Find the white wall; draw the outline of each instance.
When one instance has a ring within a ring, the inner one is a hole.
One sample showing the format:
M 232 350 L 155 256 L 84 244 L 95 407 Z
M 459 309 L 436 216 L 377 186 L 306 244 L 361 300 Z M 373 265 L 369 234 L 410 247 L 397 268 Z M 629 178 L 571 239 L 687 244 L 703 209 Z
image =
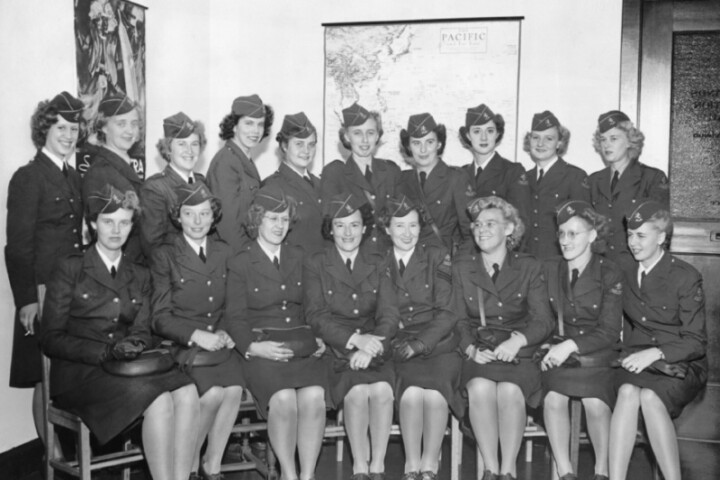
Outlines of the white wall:
M 401 1 L 367 0 L 359 3 L 330 0 L 297 1 L 281 0 L 258 2 L 231 0 L 144 0 L 137 3 L 148 5 L 147 17 L 147 135 L 148 175 L 163 167 L 153 146 L 162 133 L 162 118 L 181 110 L 206 123 L 209 140 L 202 171 L 218 146 L 218 125 L 237 95 L 257 93 L 277 110 L 276 125 L 262 152 L 256 156 L 263 176 L 277 168 L 274 137 L 284 114 L 304 110 L 318 127 L 323 109 L 323 23 L 468 17 L 524 16 L 522 31 L 519 113 L 519 139 L 529 127 L 533 113 L 550 108 L 573 132 L 567 159 L 591 172 L 603 167 L 590 142 L 598 113 L 618 107 L 620 54 L 621 0 L 598 2 L 594 0 L 405 0 Z M 35 154 L 30 138 L 29 118 L 38 101 L 51 97 L 62 90 L 76 91 L 72 0 L 25 0 L 21 2 L 0 1 L 0 106 L 0 196 L 4 205 L 10 175 Z M 0 335 L 0 421 L 4 434 L 0 438 L 0 453 L 35 438 L 30 412 L 30 391 L 7 388 L 9 369 L 14 305 L 3 263 L 0 273 Z M 6 223 L 6 208 L 0 209 L 0 226 Z M 0 246 L 6 244 L 4 227 L 0 234 Z M 318 158 L 314 170 L 322 168 Z

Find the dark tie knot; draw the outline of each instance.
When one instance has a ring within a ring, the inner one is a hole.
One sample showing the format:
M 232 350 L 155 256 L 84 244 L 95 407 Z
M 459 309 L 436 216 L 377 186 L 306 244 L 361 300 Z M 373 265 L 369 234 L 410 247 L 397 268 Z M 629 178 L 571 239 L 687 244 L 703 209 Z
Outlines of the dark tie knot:
M 117 270 L 115 266 L 113 265 L 110 270 L 110 274 L 113 279 L 115 279 L 117 275 Z
M 422 189 L 424 189 L 427 178 L 427 173 L 425 172 L 420 172 L 419 174 L 420 184 Z
M 406 267 L 402 259 L 400 260 L 399 261 L 399 272 L 401 276 L 403 276 L 405 271 Z
M 202 260 L 200 261 L 206 262 L 206 256 L 203 247 L 201 246 L 199 250 L 199 258 Z
M 500 268 L 498 264 L 496 263 L 495 262 L 492 266 L 493 270 L 492 279 L 493 282 L 496 282 L 500 272 Z
M 273 264 L 276 269 L 279 270 L 280 268 L 279 260 L 277 256 L 274 256 L 273 259 Z
M 347 258 L 345 264 L 346 262 L 346 266 L 349 272 L 352 272 L 352 260 L 349 258 Z
M 574 288 L 574 287 L 577 282 L 579 275 L 579 270 L 577 269 L 572 269 L 571 276 L 572 274 L 571 280 L 571 284 L 570 282 L 571 289 Z

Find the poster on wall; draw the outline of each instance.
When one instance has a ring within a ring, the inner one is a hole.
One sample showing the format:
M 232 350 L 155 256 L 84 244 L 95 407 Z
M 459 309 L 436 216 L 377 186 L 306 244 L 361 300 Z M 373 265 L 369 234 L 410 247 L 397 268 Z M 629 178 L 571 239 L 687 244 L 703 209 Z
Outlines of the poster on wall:
M 464 125 L 466 109 L 484 103 L 504 117 L 506 124 L 505 134 L 497 152 L 515 162 L 517 155 L 516 150 L 521 18 L 504 19 L 474 19 L 346 24 L 325 24 L 324 163 L 347 157 L 349 153 L 342 147 L 338 134 L 342 120 L 342 109 L 356 102 L 381 114 L 384 133 L 376 156 L 394 161 L 403 168 L 408 167 L 400 151 L 399 133 L 407 124 L 409 115 L 428 112 L 447 128 L 447 143 L 443 158 L 449 165 L 462 165 L 472 162 L 472 155 L 462 147 L 458 138 L 459 128 Z
M 77 156 L 77 168 L 82 174 L 87 170 L 92 151 L 98 143 L 93 125 L 98 113 L 98 106 L 104 97 L 111 94 L 127 95 L 138 107 L 141 119 L 145 117 L 146 98 L 145 65 L 145 12 L 146 8 L 125 0 L 74 0 L 74 13 L 76 56 L 79 96 L 88 106 L 85 115 L 89 129 L 89 139 L 79 149 Z M 133 167 L 142 179 L 145 175 L 145 130 L 142 120 L 139 138 L 129 151 Z

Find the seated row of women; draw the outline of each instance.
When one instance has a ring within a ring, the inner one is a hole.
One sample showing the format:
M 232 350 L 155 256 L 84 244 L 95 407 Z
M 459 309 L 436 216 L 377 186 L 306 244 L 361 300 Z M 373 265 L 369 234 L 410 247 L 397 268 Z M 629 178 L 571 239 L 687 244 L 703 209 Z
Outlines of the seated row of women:
M 522 244 L 524 224 L 516 207 L 496 196 L 473 199 L 467 208 L 474 245 L 463 246 L 451 260 L 447 247 L 419 243 L 425 222 L 421 206 L 408 196 L 388 196 L 376 217 L 367 197 L 344 192 L 323 202 L 320 232 L 330 244 L 311 255 L 284 241 L 297 220 L 299 202 L 271 181 L 255 192 L 244 222 L 250 242 L 238 253 L 209 233 L 225 213 L 215 195 L 200 181 L 177 187 L 169 217 L 181 232 L 152 251 L 151 274 L 120 253 L 139 214 L 137 195 L 108 185 L 88 195 L 86 210 L 97 240 L 87 252 L 61 261 L 48 286 L 42 325 L 42 348 L 53 359 L 51 393 L 55 402 L 78 413 L 102 442 L 114 437 L 142 414 L 145 451 L 154 478 L 220 478 L 220 460 L 236 416 L 242 387 L 251 390 L 260 415 L 267 418 L 270 443 L 278 457 L 282 479 L 312 479 L 322 442 L 326 407 L 343 407 L 353 460 L 353 480 L 382 480 L 394 404 L 398 409 L 406 456 L 404 480 L 435 480 L 448 413 L 468 418 L 485 466 L 484 479 L 513 479 L 528 407 L 545 406 L 545 422 L 561 478 L 576 478 L 569 461 L 567 398 L 581 398 L 588 413 L 589 432 L 596 454 L 595 479 L 625 477 L 634 442 L 639 408 L 648 419 L 648 433 L 665 479 L 679 479 L 679 459 L 672 421 L 706 382 L 704 297 L 699 272 L 663 250 L 673 229 L 666 207 L 654 201 L 643 202 L 627 218 L 628 244 L 636 262 L 621 267 L 592 251 L 606 239 L 607 220 L 584 201 L 568 201 L 556 213 L 562 257 L 542 262 L 530 255 L 512 251 Z M 151 332 L 175 343 L 184 372 L 176 369 L 143 377 L 120 377 L 106 372 L 109 360 L 131 360 L 153 345 Z M 387 254 L 380 253 L 370 234 L 383 230 L 392 245 Z M 623 309 L 632 329 L 619 345 Z M 199 454 L 207 436 L 204 457 Z

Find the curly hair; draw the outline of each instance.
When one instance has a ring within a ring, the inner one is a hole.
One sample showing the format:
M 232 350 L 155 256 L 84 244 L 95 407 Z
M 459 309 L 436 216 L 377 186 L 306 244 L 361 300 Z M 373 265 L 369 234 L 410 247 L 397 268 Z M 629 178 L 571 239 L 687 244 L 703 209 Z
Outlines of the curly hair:
M 33 143 L 36 148 L 40 149 L 44 147 L 47 140 L 47 135 L 51 127 L 58 122 L 58 112 L 56 107 L 52 105 L 49 100 L 39 102 L 31 118 L 31 138 Z M 86 135 L 86 126 L 84 118 L 81 117 L 79 124 L 80 130 L 77 143 L 80 144 Z
M 158 140 L 156 147 L 161 156 L 166 162 L 170 162 L 171 158 L 171 143 L 174 138 L 163 137 Z M 207 137 L 206 137 L 204 124 L 200 121 L 193 121 L 193 128 L 191 135 L 197 133 L 200 144 L 200 152 L 203 151 L 207 144 Z
M 357 209 L 360 211 L 363 225 L 365 228 L 362 238 L 362 243 L 371 236 L 375 223 L 372 207 L 367 202 Z M 332 241 L 333 240 L 332 227 L 333 217 L 324 214 L 322 221 L 321 234 L 324 239 Z
M 370 117 L 375 120 L 378 134 L 378 138 L 376 146 L 380 144 L 384 131 L 382 125 L 382 121 L 381 114 L 376 111 L 370 111 Z M 351 150 L 351 145 L 346 138 L 347 131 L 349 127 L 342 125 L 338 132 L 339 138 L 341 143 L 346 150 Z
M 516 207 L 500 197 L 494 196 L 477 198 L 468 204 L 467 210 L 473 220 L 473 224 L 480 212 L 489 209 L 499 209 L 505 221 L 514 225 L 513 232 L 507 236 L 506 243 L 508 250 L 513 250 L 519 247 L 521 243 L 522 237 L 525 232 L 525 226 Z
M 559 136 L 559 144 L 557 150 L 557 154 L 561 157 L 565 155 L 568 150 L 571 133 L 565 126 L 561 125 L 557 127 Z M 523 142 L 523 150 L 527 153 L 531 153 L 530 140 L 533 132 L 527 132 L 524 137 Z
M 401 145 L 400 149 L 401 153 L 405 156 L 409 164 L 414 165 L 413 160 L 412 153 L 410 149 L 410 134 L 403 128 L 400 133 L 400 141 Z M 438 156 L 442 155 L 446 146 L 447 132 L 446 127 L 442 124 L 437 124 L 436 128 L 432 131 L 436 133 L 438 142 L 441 146 L 438 150 Z
M 662 233 L 665 233 L 666 237 L 662 245 L 665 249 L 669 249 L 674 228 L 673 221 L 669 211 L 664 209 L 661 209 L 652 214 L 644 223 L 652 223 L 655 228 Z M 627 230 L 627 218 L 624 223 Z
M 106 136 L 103 128 L 107 125 L 108 121 L 113 116 L 107 116 L 101 112 L 98 112 L 98 115 L 94 122 L 93 126 L 93 130 L 96 134 L 97 141 L 103 144 L 106 142 Z M 133 108 L 138 113 L 138 118 L 140 134 L 141 135 L 144 128 L 144 121 L 142 113 L 140 109 L 137 106 Z
M 259 227 L 260 226 L 267 211 L 264 206 L 254 203 L 249 208 L 246 215 L 246 221 L 243 225 L 249 238 L 253 240 L 257 239 Z M 297 202 L 293 197 L 285 195 L 286 200 L 288 204 L 290 221 L 290 229 L 297 220 Z
M 634 126 L 632 122 L 627 120 L 621 122 L 616 125 L 616 128 L 626 133 L 629 143 L 628 150 L 628 156 L 631 161 L 638 159 L 642 152 L 644 145 L 645 136 L 641 131 Z M 593 146 L 596 152 L 602 156 L 601 134 L 598 128 L 593 135 Z
M 276 134 L 276 140 L 281 151 L 285 153 L 287 149 L 287 145 L 291 137 L 289 136 L 281 130 Z M 315 135 L 317 141 L 317 129 L 313 126 L 311 135 Z
M 244 115 L 238 115 L 231 113 L 224 117 L 219 125 L 220 129 L 219 137 L 223 140 L 227 140 L 232 139 L 235 135 L 234 129 L 237 125 L 239 121 Z M 269 136 L 274 119 L 274 110 L 270 105 L 266 104 L 263 105 L 265 113 L 264 117 L 265 121 L 262 139 L 263 139 Z
M 505 128 L 505 122 L 503 116 L 500 114 L 495 114 L 491 121 L 495 124 L 497 132 L 496 146 L 500 144 L 504 136 Z M 469 127 L 465 126 L 461 126 L 459 129 L 458 137 L 462 146 L 467 149 L 472 150 L 472 144 L 469 138 Z
M 578 218 L 588 229 L 592 229 L 596 231 L 596 238 L 591 245 L 591 251 L 599 254 L 603 254 L 607 251 L 608 245 L 608 239 L 610 232 L 610 227 L 608 217 L 598 213 L 592 209 L 586 208 L 570 218 Z
M 386 229 L 390 227 L 391 218 L 395 218 L 390 212 L 387 206 L 384 206 L 380 211 L 376 221 L 378 226 Z M 417 212 L 420 226 L 422 229 L 425 225 L 425 221 L 422 209 L 422 207 L 415 205 L 408 213 L 412 211 Z
M 213 233 L 217 224 L 218 224 L 222 217 L 222 211 L 221 202 L 215 197 L 209 199 L 213 215 L 213 221 L 210 230 L 207 234 Z M 170 209 L 168 215 L 171 222 L 178 230 L 182 231 L 182 225 L 180 221 L 180 216 L 182 205 L 175 203 Z
M 122 204 L 122 208 L 132 210 L 133 214 L 131 220 L 134 225 L 137 222 L 141 215 L 142 211 L 139 198 L 136 192 L 132 190 L 129 190 L 124 193 L 124 198 Z M 96 222 L 101 212 L 89 212 L 89 204 L 85 209 L 85 221 L 93 244 L 97 239 L 97 233 L 91 224 Z

